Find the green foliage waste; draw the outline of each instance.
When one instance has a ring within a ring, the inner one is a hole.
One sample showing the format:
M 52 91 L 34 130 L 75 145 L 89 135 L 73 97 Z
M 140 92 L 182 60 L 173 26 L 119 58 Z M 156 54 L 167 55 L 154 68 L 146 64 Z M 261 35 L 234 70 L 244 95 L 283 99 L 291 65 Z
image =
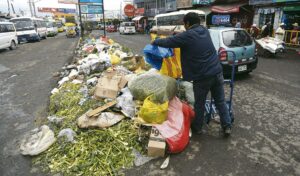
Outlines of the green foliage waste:
M 64 175 L 119 175 L 121 170 L 132 166 L 134 161 L 133 148 L 144 152 L 144 146 L 139 142 L 138 127 L 130 120 L 124 120 L 119 123 L 118 124 L 107 129 L 89 129 L 87 130 L 79 129 L 76 124 L 76 119 L 88 110 L 99 106 L 104 103 L 92 99 L 88 100 L 81 106 L 78 103 L 83 96 L 79 91 L 81 85 L 77 85 L 70 83 L 66 83 L 61 87 L 59 92 L 50 97 L 50 115 L 55 115 L 60 117 L 64 117 L 62 124 L 52 124 L 50 125 L 57 135 L 59 131 L 65 128 L 70 128 L 74 130 L 76 134 L 74 143 L 67 142 L 63 140 L 59 140 L 45 152 L 34 158 L 34 164 L 42 167 L 44 171 L 54 173 L 60 173 Z

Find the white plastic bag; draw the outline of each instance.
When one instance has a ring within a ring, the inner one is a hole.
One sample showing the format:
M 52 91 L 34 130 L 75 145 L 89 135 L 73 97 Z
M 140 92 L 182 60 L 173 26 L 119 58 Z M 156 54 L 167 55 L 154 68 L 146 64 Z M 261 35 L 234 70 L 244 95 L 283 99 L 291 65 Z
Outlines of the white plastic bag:
M 135 102 L 133 101 L 133 97 L 131 93 L 128 88 L 128 87 L 121 89 L 122 95 L 117 98 L 117 102 L 116 106 L 117 108 L 121 108 L 124 115 L 128 117 L 132 118 L 134 117 L 136 112 L 135 111 Z
M 31 131 L 30 132 L 27 136 L 25 136 L 21 143 L 20 148 L 21 153 L 24 155 L 30 155 L 32 156 L 37 155 L 48 149 L 56 140 L 54 133 L 47 125 L 44 125 L 39 128 L 37 128 Z

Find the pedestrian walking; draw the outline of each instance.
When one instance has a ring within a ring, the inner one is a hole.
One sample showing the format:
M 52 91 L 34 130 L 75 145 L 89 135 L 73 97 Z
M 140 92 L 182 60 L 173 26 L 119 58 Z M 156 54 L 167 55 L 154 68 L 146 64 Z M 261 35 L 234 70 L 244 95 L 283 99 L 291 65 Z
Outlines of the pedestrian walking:
M 204 26 L 200 25 L 200 17 L 195 13 L 192 12 L 185 15 L 183 20 L 186 31 L 164 39 L 157 39 L 151 43 L 155 45 L 168 48 L 181 48 L 181 58 L 183 79 L 187 81 L 193 81 L 193 86 L 195 101 L 194 107 L 196 115 L 196 117 L 192 124 L 192 128 L 194 132 L 201 134 L 204 123 L 204 118 L 205 104 L 208 92 L 211 91 L 211 92 L 220 115 L 221 125 L 226 136 L 231 135 L 231 120 L 228 109 L 225 102 L 224 87 L 224 81 L 222 68 L 208 30 Z
M 251 38 L 252 36 L 255 40 L 258 36 L 259 34 L 259 29 L 258 29 L 256 24 L 253 24 L 251 27 L 250 32 Z
M 286 25 L 283 23 L 281 23 L 279 27 L 277 29 L 275 33 L 275 38 L 276 38 L 280 40 L 284 41 L 285 31 L 284 26 Z

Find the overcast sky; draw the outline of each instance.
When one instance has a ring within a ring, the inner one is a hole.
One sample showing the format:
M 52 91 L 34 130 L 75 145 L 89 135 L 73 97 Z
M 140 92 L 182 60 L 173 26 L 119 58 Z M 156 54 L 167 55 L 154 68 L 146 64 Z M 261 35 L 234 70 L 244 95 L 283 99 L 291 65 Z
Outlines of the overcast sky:
M 58 0 L 41 0 L 41 1 L 36 3 L 36 8 L 39 7 L 45 7 L 64 8 L 75 8 L 75 5 L 63 4 L 58 4 Z M 10 0 L 13 2 L 16 13 L 20 13 L 19 12 L 20 9 L 24 11 L 25 11 L 25 13 L 29 14 L 30 11 L 29 10 L 28 0 Z M 120 2 L 124 0 L 104 0 L 105 7 L 105 10 L 119 10 L 120 8 Z M 0 11 L 4 13 L 6 13 L 8 12 L 7 1 L 8 0 L 0 0 Z M 36 1 L 38 0 L 33 0 Z

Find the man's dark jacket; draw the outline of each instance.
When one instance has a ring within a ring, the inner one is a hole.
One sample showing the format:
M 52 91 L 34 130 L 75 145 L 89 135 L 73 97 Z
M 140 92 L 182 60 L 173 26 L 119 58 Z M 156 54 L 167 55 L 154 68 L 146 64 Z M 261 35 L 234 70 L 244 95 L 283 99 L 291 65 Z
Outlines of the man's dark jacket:
M 167 48 L 181 48 L 181 60 L 183 76 L 183 79 L 189 81 L 196 80 L 200 80 L 204 78 L 210 77 L 222 72 L 222 67 L 218 58 L 215 48 L 213 44 L 208 30 L 200 25 L 193 25 L 191 28 L 184 32 L 176 35 L 165 39 L 157 39 L 152 43 L 155 45 Z

